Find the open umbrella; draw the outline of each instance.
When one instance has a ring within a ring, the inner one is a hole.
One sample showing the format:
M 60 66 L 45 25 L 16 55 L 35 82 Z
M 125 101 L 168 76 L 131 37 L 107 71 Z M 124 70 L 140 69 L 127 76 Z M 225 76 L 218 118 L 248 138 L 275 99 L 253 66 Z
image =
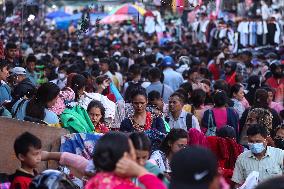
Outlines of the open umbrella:
M 143 8 L 139 6 L 131 4 L 125 4 L 123 5 L 118 7 L 111 11 L 110 14 L 123 15 L 128 15 L 135 16 L 139 14 L 143 16 L 146 12 L 147 11 Z
M 110 15 L 104 18 L 99 22 L 102 24 L 109 24 L 118 23 L 126 20 L 130 20 L 134 18 L 133 17 L 129 15 L 120 15 L 112 14 L 114 15 Z
M 60 17 L 66 17 L 71 15 L 63 11 L 53 11 L 55 12 L 48 13 L 46 16 L 46 18 L 50 19 L 54 19 Z

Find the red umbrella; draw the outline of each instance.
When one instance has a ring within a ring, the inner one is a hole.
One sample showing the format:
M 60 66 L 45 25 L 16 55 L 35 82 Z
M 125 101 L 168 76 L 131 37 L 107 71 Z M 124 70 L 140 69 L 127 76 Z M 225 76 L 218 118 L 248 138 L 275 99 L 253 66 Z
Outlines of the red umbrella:
M 116 15 L 112 14 L 114 15 L 110 15 L 104 18 L 99 22 L 102 24 L 109 24 L 122 22 L 126 20 L 132 20 L 133 18 L 132 16 L 128 15 L 118 15 L 114 14 Z

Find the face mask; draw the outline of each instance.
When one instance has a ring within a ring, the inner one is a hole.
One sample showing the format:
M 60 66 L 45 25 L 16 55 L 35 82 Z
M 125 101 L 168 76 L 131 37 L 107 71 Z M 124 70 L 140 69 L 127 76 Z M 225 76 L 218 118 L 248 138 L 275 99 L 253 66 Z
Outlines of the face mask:
M 274 139 L 275 145 L 276 147 L 281 149 L 284 150 L 284 139 L 278 138 L 276 139 Z
M 259 154 L 265 150 L 264 144 L 262 143 L 250 143 L 248 144 L 249 148 L 253 154 Z
M 66 75 L 63 73 L 59 73 L 58 77 L 60 78 L 58 79 L 64 79 Z

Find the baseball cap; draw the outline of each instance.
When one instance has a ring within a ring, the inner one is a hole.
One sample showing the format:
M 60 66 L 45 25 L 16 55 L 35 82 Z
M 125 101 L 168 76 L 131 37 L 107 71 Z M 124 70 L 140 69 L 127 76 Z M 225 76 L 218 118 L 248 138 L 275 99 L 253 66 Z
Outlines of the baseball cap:
M 162 67 L 174 67 L 175 65 L 173 58 L 170 56 L 165 56 L 163 59 L 162 63 L 161 64 Z
M 26 70 L 22 67 L 15 67 L 11 70 L 12 74 L 19 75 L 26 75 Z
M 172 175 L 171 176 L 171 181 L 169 189 L 207 189 L 210 183 L 218 173 L 218 169 L 217 160 L 214 154 L 208 149 L 196 146 L 192 146 L 181 150 L 174 155 L 171 164 Z

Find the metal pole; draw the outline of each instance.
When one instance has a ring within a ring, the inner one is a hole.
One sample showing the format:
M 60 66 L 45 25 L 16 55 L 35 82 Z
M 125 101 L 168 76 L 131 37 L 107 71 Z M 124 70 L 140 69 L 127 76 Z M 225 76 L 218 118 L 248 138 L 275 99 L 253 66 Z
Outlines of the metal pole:
M 6 17 L 6 0 L 3 0 L 3 8 L 4 20 Z

